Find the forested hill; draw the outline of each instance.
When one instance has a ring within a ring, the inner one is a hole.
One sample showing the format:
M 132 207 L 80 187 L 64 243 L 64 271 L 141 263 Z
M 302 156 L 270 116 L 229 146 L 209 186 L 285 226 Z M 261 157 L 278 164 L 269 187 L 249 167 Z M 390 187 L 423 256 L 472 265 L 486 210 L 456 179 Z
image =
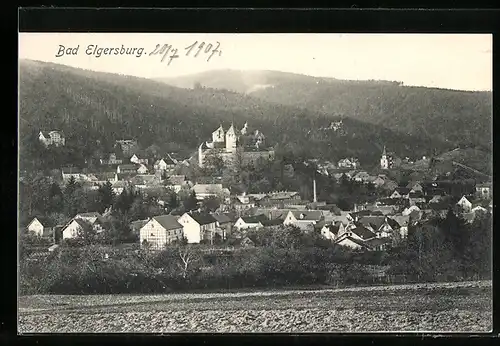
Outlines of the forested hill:
M 458 145 L 472 146 L 481 145 L 483 150 L 491 150 L 492 120 L 492 93 L 459 91 L 431 88 L 402 86 L 402 83 L 386 81 L 352 81 L 314 77 L 274 71 L 243 71 L 221 70 L 173 78 L 163 78 L 157 79 L 171 85 L 188 88 L 199 82 L 203 86 L 245 92 L 252 96 L 274 103 L 303 107 L 313 111 L 320 111 L 333 115 L 338 115 L 385 126 L 390 129 L 400 132 L 435 138 L 441 141 L 448 141 Z
M 89 71 L 56 64 L 32 61 L 20 61 L 20 140 L 21 148 L 41 130 L 57 129 L 64 131 L 69 147 L 75 147 L 85 156 L 93 156 L 98 149 L 109 150 L 116 139 L 136 138 L 143 149 L 153 144 L 163 147 L 178 147 L 194 151 L 201 141 L 209 139 L 212 131 L 222 123 L 227 128 L 233 121 L 238 128 L 247 120 L 251 128 L 259 129 L 265 134 L 270 145 L 278 145 L 297 154 L 335 160 L 350 155 L 358 156 L 363 163 L 377 163 L 383 144 L 400 155 L 417 156 L 427 154 L 433 150 L 443 151 L 452 148 L 448 144 L 426 137 L 419 138 L 397 133 L 376 125 L 345 119 L 343 131 L 337 132 L 326 128 L 334 118 L 317 111 L 312 111 L 296 107 L 279 105 L 250 96 L 234 92 L 209 89 L 188 90 L 141 78 Z M 23 155 L 29 160 L 29 150 Z

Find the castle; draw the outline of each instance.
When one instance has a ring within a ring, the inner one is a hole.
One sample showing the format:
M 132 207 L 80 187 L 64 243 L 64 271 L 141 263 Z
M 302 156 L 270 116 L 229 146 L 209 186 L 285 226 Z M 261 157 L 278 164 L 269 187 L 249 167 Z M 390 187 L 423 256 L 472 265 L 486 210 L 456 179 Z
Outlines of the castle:
M 232 123 L 226 132 L 222 125 L 213 132 L 211 142 L 206 141 L 200 144 L 198 151 L 198 161 L 199 167 L 204 167 L 208 165 L 207 161 L 207 157 L 214 154 L 220 157 L 226 165 L 231 164 L 239 156 L 243 164 L 254 162 L 260 158 L 269 159 L 274 159 L 274 150 L 262 150 L 264 145 L 265 137 L 258 129 L 250 133 L 247 122 L 244 126 L 241 130 L 237 131 Z

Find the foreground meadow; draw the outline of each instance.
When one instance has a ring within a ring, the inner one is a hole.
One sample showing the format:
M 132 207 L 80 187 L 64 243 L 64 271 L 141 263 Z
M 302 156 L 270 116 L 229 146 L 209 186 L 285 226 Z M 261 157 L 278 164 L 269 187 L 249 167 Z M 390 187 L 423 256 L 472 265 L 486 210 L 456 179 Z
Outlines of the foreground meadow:
M 37 296 L 23 296 L 19 298 L 19 324 L 18 329 L 20 333 L 125 332 L 165 333 L 172 332 L 365 332 L 383 331 L 404 332 L 489 332 L 492 327 L 492 292 L 491 281 L 367 287 L 336 289 L 217 293 L 151 295 Z

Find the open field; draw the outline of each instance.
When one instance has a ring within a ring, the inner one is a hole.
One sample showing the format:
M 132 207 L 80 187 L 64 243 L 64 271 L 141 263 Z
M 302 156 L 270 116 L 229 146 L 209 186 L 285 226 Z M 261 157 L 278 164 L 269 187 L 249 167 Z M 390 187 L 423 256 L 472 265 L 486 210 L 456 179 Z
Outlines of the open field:
M 416 332 L 489 332 L 492 327 L 492 292 L 491 281 L 346 288 L 342 289 L 272 291 L 259 292 L 144 295 L 46 296 L 24 296 L 19 298 L 19 328 L 19 333 L 68 332 L 242 332 L 364 332 L 383 331 Z

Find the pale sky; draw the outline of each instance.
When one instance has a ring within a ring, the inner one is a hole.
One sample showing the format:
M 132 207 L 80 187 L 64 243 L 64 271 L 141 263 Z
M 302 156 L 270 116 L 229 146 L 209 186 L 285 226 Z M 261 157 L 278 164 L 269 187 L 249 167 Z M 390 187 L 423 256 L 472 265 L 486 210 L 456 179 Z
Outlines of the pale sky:
M 340 79 L 361 80 L 371 79 L 401 81 L 406 85 L 422 86 L 464 90 L 492 90 L 492 35 L 488 34 L 204 34 L 140 33 L 19 33 L 19 58 L 53 62 L 87 69 L 149 78 L 158 77 L 170 77 L 217 69 L 258 70 L 273 70 Z M 104 55 L 98 56 L 85 54 L 89 44 L 102 48 L 143 48 L 143 54 L 140 58 L 133 55 Z M 157 44 L 169 44 L 178 49 L 178 57 L 167 66 L 168 59 L 162 62 L 159 55 L 149 56 Z M 218 40 L 221 53 L 217 53 L 207 62 L 210 53 L 204 53 L 204 49 L 195 58 L 196 48 L 187 57 L 185 48 L 197 41 L 216 46 Z M 79 47 L 77 55 L 67 55 L 56 57 L 60 45 L 70 48 Z

